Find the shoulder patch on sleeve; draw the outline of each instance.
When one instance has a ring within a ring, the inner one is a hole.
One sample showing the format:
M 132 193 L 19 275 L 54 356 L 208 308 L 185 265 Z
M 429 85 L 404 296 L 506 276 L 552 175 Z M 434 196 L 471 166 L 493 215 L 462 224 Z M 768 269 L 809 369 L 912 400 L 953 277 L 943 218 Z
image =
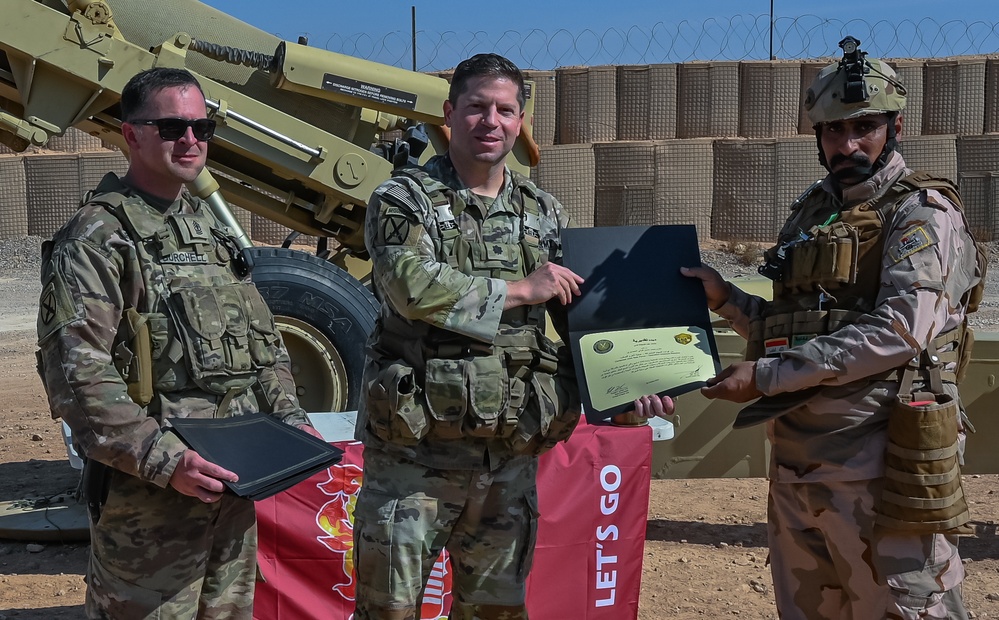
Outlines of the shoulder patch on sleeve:
M 84 318 L 83 303 L 79 285 L 74 273 L 68 273 L 57 264 L 54 269 L 48 269 L 43 279 L 43 288 L 40 296 L 36 326 L 37 330 L 38 341 L 42 342 L 66 325 Z
M 379 231 L 382 242 L 388 245 L 400 245 L 406 242 L 410 234 L 411 226 L 409 219 L 405 216 L 400 214 L 384 214 L 381 219 L 381 230 Z
M 887 253 L 893 264 L 896 264 L 919 251 L 929 247 L 937 243 L 937 239 L 932 229 L 924 225 L 919 225 L 911 228 L 904 233 L 897 239 L 896 243 L 887 249 Z

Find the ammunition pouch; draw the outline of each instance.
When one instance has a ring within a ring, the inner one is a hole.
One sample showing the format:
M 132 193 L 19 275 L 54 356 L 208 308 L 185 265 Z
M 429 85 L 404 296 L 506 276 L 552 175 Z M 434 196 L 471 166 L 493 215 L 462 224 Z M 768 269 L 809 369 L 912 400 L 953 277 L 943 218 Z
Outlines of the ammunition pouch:
M 970 516 L 960 474 L 959 421 L 961 415 L 959 401 L 944 392 L 935 348 L 932 342 L 930 347 L 919 356 L 930 377 L 930 391 L 912 391 L 912 384 L 918 365 L 910 364 L 904 370 L 896 402 L 889 414 L 885 479 L 875 524 L 891 529 L 922 533 L 964 533 Z
M 233 389 L 244 390 L 256 381 L 259 369 L 273 366 L 276 362 L 275 350 L 278 339 L 276 328 L 263 300 L 251 282 L 241 282 L 220 286 L 180 286 L 167 300 L 169 315 L 184 350 L 184 357 L 189 375 L 196 385 L 213 394 L 224 395 Z
M 845 284 L 856 283 L 860 251 L 860 241 L 856 227 L 839 222 L 830 226 L 817 229 L 811 239 L 795 245 L 787 250 L 788 259 L 785 268 L 785 276 L 782 281 L 785 287 L 791 291 L 804 293 L 822 290 L 834 290 Z
M 556 377 L 559 361 L 550 342 L 542 349 L 538 348 L 538 338 L 527 330 L 514 334 L 500 334 L 495 347 L 473 347 L 439 344 L 424 349 L 425 353 L 440 354 L 450 352 L 462 355 L 456 358 L 431 357 L 423 361 L 424 370 L 421 382 L 418 370 L 403 360 L 384 357 L 371 363 L 366 374 L 366 405 L 370 430 L 382 440 L 403 445 L 414 445 L 426 437 L 442 440 L 466 438 L 498 439 L 506 442 L 512 451 L 518 454 L 538 455 L 570 436 L 580 411 L 561 411 L 556 390 Z

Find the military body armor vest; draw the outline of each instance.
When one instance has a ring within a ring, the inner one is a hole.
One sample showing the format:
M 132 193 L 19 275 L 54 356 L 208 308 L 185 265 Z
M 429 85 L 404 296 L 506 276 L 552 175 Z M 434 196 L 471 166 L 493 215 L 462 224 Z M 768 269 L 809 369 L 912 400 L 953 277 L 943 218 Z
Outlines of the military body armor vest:
M 504 312 L 494 344 L 480 343 L 422 322 L 410 323 L 382 315 L 377 339 L 382 359 L 400 358 L 384 366 L 368 388 L 368 407 L 372 431 L 383 440 L 411 446 L 425 437 L 443 439 L 470 437 L 503 439 L 515 453 L 537 455 L 570 436 L 580 413 L 560 406 L 554 382 L 558 366 L 557 347 L 544 335 L 545 313 L 543 305 L 518 307 Z M 465 274 L 514 281 L 525 277 L 535 270 L 545 249 L 539 245 L 540 215 L 537 189 L 523 177 L 514 172 L 513 202 L 520 219 L 520 238 L 514 242 L 482 241 L 480 226 L 477 240 L 463 234 L 457 220 L 466 208 L 457 192 L 418 169 L 405 169 L 396 172 L 417 181 L 433 205 L 434 219 L 427 232 L 439 242 L 438 260 Z
M 239 280 L 232 271 L 232 261 L 237 250 L 231 234 L 207 209 L 201 208 L 192 213 L 178 213 L 162 216 L 139 198 L 110 193 L 94 197 L 90 202 L 102 205 L 120 221 L 134 243 L 142 274 L 145 296 L 141 308 L 128 309 L 114 351 L 116 365 L 129 384 L 131 394 L 142 405 L 148 404 L 151 393 L 138 397 L 136 387 L 145 373 L 151 381 L 152 391 L 167 393 L 199 388 L 213 394 L 225 396 L 223 404 L 255 383 L 260 370 L 276 363 L 275 352 L 279 339 L 272 315 L 252 282 Z M 220 406 L 219 416 L 227 415 L 227 406 Z
M 774 300 L 764 315 L 751 326 L 746 359 L 771 356 L 852 323 L 873 310 L 879 289 L 884 242 L 884 226 L 907 196 L 926 189 L 938 190 L 962 210 L 961 199 L 950 182 L 917 172 L 897 181 L 881 195 L 843 211 L 827 192 L 813 189 L 783 229 L 779 244 L 767 252 L 768 263 L 775 263 L 780 251 L 786 256 L 774 288 Z M 900 382 L 897 401 L 889 415 L 888 444 L 884 492 L 878 507 L 877 524 L 895 529 L 923 532 L 955 532 L 970 519 L 962 487 L 958 463 L 959 403 L 942 388 L 944 380 L 957 384 L 970 357 L 971 330 L 964 325 L 934 338 L 919 358 L 905 367 L 870 379 Z M 964 301 L 973 312 L 981 298 L 984 278 Z M 957 363 L 956 372 L 944 372 L 942 367 L 949 362 Z M 984 277 L 983 256 L 979 247 L 978 265 Z M 914 392 L 914 381 L 925 386 Z

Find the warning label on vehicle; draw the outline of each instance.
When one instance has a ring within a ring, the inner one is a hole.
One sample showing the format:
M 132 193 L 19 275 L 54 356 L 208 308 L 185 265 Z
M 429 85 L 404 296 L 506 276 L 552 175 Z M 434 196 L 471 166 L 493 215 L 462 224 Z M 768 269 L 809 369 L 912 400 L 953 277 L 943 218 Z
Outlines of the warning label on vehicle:
M 322 86 L 323 90 L 336 92 L 349 96 L 357 97 L 372 101 L 407 109 L 415 109 L 417 98 L 415 94 L 327 73 L 324 77 Z

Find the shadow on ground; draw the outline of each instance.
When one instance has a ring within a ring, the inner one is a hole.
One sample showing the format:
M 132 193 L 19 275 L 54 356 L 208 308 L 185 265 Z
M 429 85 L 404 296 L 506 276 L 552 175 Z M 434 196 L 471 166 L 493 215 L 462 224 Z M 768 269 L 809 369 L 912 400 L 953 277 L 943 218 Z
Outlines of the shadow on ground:
M 65 459 L 49 461 L 32 459 L 27 461 L 0 463 L 0 502 L 20 500 L 29 497 L 48 497 L 64 493 L 72 493 L 76 489 L 81 473 L 73 469 Z
M 646 541 L 675 542 L 685 541 L 686 544 L 699 544 L 715 546 L 722 542 L 733 546 L 737 545 L 765 547 L 767 543 L 766 523 L 744 524 L 728 524 L 708 523 L 697 521 L 678 521 L 658 519 L 647 521 Z

